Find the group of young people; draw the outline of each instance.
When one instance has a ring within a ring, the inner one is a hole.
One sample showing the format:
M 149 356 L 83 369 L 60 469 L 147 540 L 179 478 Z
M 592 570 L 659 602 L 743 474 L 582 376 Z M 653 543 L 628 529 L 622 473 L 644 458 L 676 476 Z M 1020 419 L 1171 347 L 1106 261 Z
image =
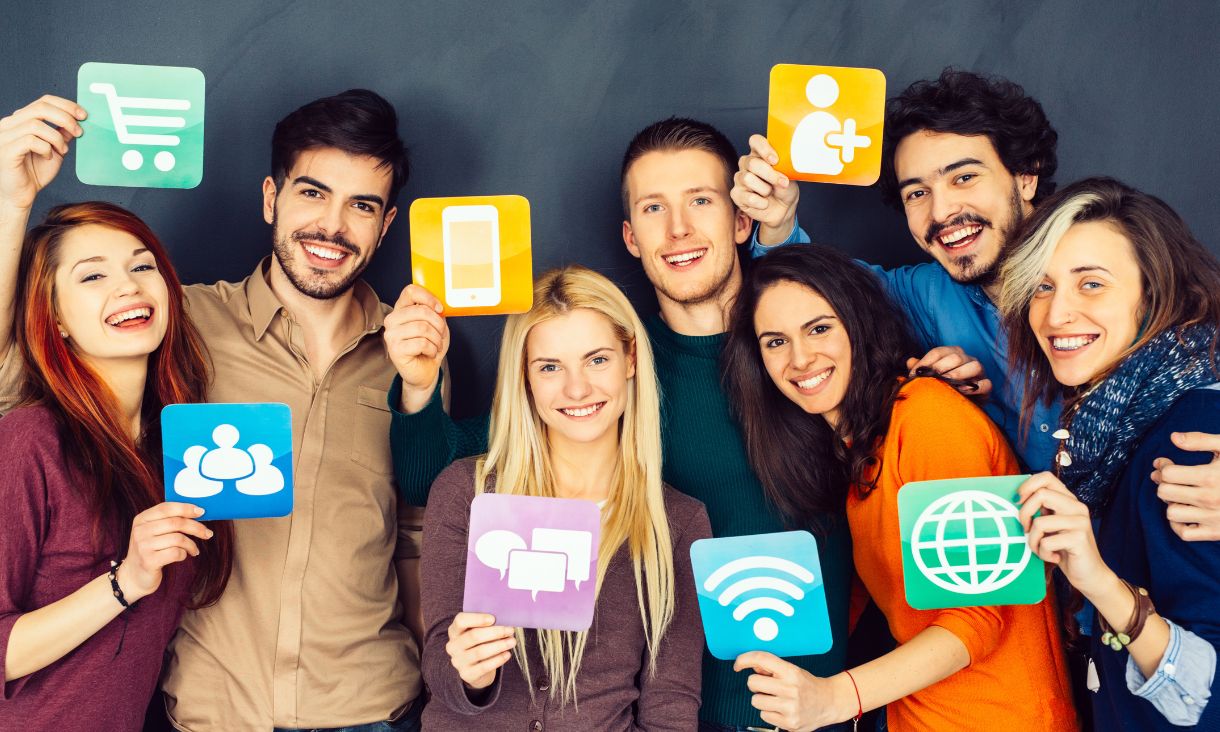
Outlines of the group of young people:
M 777 153 L 757 134 L 744 157 L 712 125 L 675 117 L 647 126 L 630 142 L 622 164 L 623 241 L 655 288 L 660 312 L 641 319 L 611 280 L 576 264 L 539 275 L 531 311 L 506 319 L 491 414 L 458 422 L 446 415 L 448 327 L 433 294 L 409 284 L 391 309 L 359 278 L 391 225 L 408 168 L 392 105 L 360 89 L 308 103 L 277 124 L 262 202 L 274 250 L 243 282 L 181 286 L 159 240 L 134 214 L 104 202 L 58 206 L 27 233 L 34 198 L 57 175 L 85 112 L 72 101 L 46 96 L 0 121 L 0 310 L 0 483 L 0 669 L 0 729 L 140 729 L 150 700 L 181 730 L 721 730 L 838 728 L 882 708 L 878 725 L 895 730 L 1220 728 L 1212 695 L 1220 630 L 1220 457 L 1220 264 L 1165 202 L 1108 178 L 1090 178 L 1055 191 L 1056 135 L 1038 103 L 1011 82 L 951 70 L 905 90 L 887 104 L 882 189 L 933 262 L 887 272 L 810 241 L 796 220 L 799 187 L 774 169 Z M 1021 516 L 1032 550 L 1056 569 L 1039 605 L 913 610 L 904 599 L 896 491 L 910 481 L 1023 473 Z M 461 609 L 470 502 L 485 491 L 595 500 L 602 512 L 594 625 L 585 633 L 521 630 Z M 722 662 L 705 651 L 688 548 L 699 538 L 763 533 L 806 528 L 817 537 L 835 644 L 825 655 L 780 659 L 760 651 Z M 166 403 L 280 400 L 293 408 L 295 508 L 288 518 L 213 523 L 193 505 L 162 502 L 158 413 Z M 884 617 L 894 647 L 848 663 L 850 632 L 870 600 Z

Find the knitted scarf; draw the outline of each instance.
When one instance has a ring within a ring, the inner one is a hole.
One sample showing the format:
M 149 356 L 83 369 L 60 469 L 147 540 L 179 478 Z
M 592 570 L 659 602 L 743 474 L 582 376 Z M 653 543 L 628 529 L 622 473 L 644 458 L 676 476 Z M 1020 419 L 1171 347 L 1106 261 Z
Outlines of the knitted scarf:
M 1112 374 L 1088 393 L 1065 421 L 1070 434 L 1066 447 L 1072 463 L 1060 469 L 1060 478 L 1078 498 L 1092 509 L 1104 506 L 1109 500 L 1113 488 L 1142 435 L 1187 391 L 1216 382 L 1218 378 L 1208 354 L 1215 332 L 1215 327 L 1199 325 L 1183 329 L 1168 329 L 1125 358 Z

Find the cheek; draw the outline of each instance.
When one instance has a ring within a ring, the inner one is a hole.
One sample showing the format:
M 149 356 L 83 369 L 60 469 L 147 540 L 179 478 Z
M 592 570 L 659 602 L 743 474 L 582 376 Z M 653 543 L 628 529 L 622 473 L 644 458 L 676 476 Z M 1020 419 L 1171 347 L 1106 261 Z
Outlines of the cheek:
M 788 360 L 785 354 L 778 351 L 766 349 L 760 351 L 760 355 L 764 369 L 775 384 L 781 388 L 786 381 L 783 376 Z

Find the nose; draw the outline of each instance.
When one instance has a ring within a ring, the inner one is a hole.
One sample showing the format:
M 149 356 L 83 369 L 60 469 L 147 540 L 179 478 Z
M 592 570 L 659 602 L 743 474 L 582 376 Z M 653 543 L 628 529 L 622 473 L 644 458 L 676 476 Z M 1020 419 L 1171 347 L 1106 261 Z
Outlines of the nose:
M 669 237 L 674 240 L 679 240 L 685 238 L 691 234 L 691 228 L 687 219 L 685 210 L 681 207 L 677 207 L 672 213 L 669 218 Z
M 125 297 L 134 295 L 140 293 L 140 286 L 138 281 L 134 278 L 130 272 L 125 272 L 115 280 L 115 295 L 119 297 Z
M 335 197 L 327 203 L 319 213 L 318 219 L 316 223 L 319 230 L 324 234 L 328 236 L 333 236 L 341 231 L 344 226 L 344 220 L 343 216 L 345 208 L 342 201 Z
M 1066 326 L 1074 321 L 1076 306 L 1075 299 L 1070 291 L 1065 289 L 1055 291 L 1051 297 L 1046 316 L 1048 326 L 1056 328 Z
M 564 384 L 564 397 L 576 403 L 586 398 L 591 394 L 592 390 L 591 385 L 587 377 L 581 369 L 567 369 Z
M 803 339 L 798 338 L 793 341 L 790 351 L 790 367 L 795 372 L 804 372 L 814 363 L 819 355 L 817 349 L 810 344 L 806 343 Z
M 961 197 L 950 188 L 943 188 L 932 193 L 931 212 L 933 223 L 945 223 L 962 212 L 963 207 Z

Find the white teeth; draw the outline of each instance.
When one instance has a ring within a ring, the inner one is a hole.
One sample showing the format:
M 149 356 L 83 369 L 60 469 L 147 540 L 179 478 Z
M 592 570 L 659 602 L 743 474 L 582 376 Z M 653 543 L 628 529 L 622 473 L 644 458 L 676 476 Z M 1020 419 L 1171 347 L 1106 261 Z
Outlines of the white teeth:
M 827 379 L 831 375 L 832 371 L 829 369 L 806 380 L 795 382 L 799 388 L 806 389 L 812 388 L 818 385 Z
M 318 247 L 305 244 L 304 247 L 307 251 L 315 256 L 325 259 L 332 260 L 339 260 L 347 254 L 328 248 Z
M 107 324 L 114 325 L 118 325 L 126 321 L 138 318 L 151 318 L 151 308 L 137 308 L 117 314 L 106 320 Z
M 688 252 L 671 256 L 664 257 L 666 262 L 672 265 L 684 266 L 705 256 L 706 250 L 698 250 L 696 251 Z
M 976 225 L 961 228 L 947 235 L 941 237 L 942 244 L 950 245 L 975 234 L 981 231 L 982 226 Z
M 604 402 L 591 406 L 579 408 L 561 408 L 559 411 L 569 416 L 576 417 L 581 417 L 588 416 L 600 410 L 604 406 Z
M 1089 335 L 1085 336 L 1065 337 L 1052 337 L 1051 341 L 1054 349 L 1068 351 L 1077 350 L 1093 342 L 1098 337 L 1095 335 Z

